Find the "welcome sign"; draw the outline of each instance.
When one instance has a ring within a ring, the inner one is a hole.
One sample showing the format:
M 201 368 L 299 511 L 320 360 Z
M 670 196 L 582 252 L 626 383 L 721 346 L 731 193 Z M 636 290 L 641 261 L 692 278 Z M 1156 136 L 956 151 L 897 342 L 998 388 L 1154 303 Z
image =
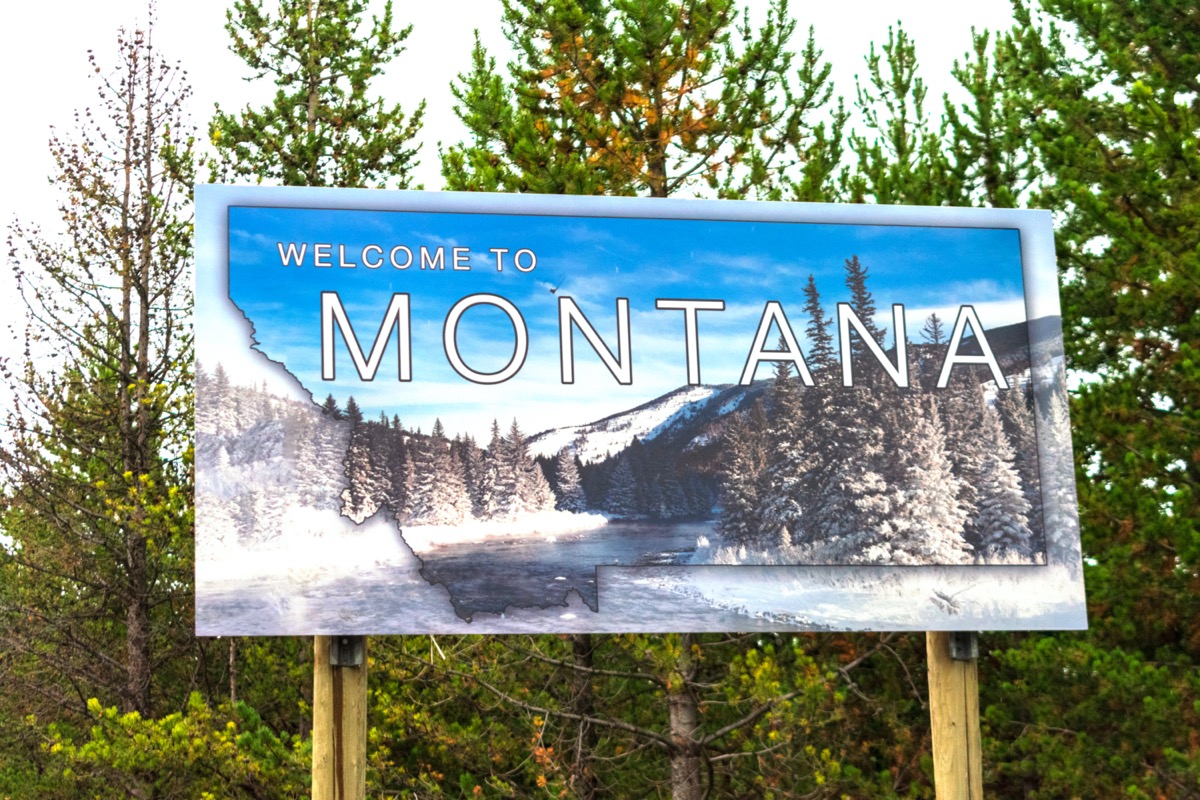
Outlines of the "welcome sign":
M 660 630 L 1076 628 L 1085 624 L 1052 236 L 1046 212 L 202 186 L 197 187 L 197 632 L 247 634 Z

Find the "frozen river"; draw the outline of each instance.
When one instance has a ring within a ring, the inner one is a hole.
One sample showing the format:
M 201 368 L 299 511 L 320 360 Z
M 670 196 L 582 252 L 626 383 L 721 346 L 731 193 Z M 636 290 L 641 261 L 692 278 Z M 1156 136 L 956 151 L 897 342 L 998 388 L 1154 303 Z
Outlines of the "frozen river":
M 596 566 L 644 566 L 685 564 L 700 535 L 712 536 L 713 520 L 668 523 L 632 521 L 613 522 L 599 529 L 559 536 L 551 541 L 537 537 L 493 539 L 480 543 L 442 545 L 420 555 L 423 561 L 422 575 L 432 583 L 442 584 L 449 590 L 456 612 L 466 620 L 480 612 L 500 613 L 508 606 L 539 607 L 562 605 L 566 591 L 574 588 L 593 611 L 598 603 Z
M 197 633 L 201 635 L 296 635 L 320 633 L 406 633 L 590 631 L 747 630 L 761 628 L 762 621 L 736 611 L 713 607 L 679 592 L 676 578 L 691 568 L 682 567 L 700 535 L 711 535 L 711 520 L 671 523 L 617 522 L 585 532 L 561 535 L 552 541 L 533 536 L 471 544 L 444 544 L 422 553 L 423 562 L 412 554 L 393 525 L 377 520 L 364 524 L 355 535 L 326 541 L 323 551 L 300 548 L 261 553 L 236 560 L 240 570 L 197 575 Z

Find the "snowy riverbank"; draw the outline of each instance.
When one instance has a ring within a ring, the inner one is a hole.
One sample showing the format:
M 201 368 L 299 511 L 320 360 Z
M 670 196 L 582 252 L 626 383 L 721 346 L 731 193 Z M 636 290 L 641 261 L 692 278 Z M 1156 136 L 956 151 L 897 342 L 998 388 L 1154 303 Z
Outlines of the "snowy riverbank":
M 552 541 L 558 536 L 598 529 L 608 524 L 608 518 L 603 515 L 594 513 L 573 513 L 553 510 L 526 514 L 512 520 L 472 520 L 453 526 L 402 526 L 401 533 L 404 540 L 415 553 L 422 553 L 443 545 L 478 543 L 492 540 L 534 537 Z

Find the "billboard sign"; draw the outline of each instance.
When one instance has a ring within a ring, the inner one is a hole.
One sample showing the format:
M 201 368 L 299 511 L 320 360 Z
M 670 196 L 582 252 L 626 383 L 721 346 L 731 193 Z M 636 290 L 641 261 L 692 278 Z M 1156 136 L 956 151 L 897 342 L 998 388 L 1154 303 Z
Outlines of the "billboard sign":
M 257 634 L 809 629 L 1060 629 L 1086 626 L 1051 226 L 1046 212 L 248 187 L 198 186 L 197 191 L 197 633 Z

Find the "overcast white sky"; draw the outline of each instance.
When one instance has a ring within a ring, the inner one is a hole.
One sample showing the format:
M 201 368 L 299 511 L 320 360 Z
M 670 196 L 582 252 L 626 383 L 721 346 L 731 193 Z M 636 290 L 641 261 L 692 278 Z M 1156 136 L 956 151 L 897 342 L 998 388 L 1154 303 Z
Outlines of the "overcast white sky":
M 15 214 L 53 230 L 55 194 L 46 179 L 53 168 L 45 148 L 52 124 L 69 131 L 74 109 L 94 103 L 94 82 L 88 80 L 87 49 L 95 49 L 104 65 L 113 64 L 113 44 L 118 27 L 138 25 L 147 18 L 146 0 L 107 0 L 91 3 L 63 0 L 43 0 L 33 3 L 17 3 L 8 8 L 0 39 L 0 74 L 5 75 L 3 123 L 0 127 L 0 154 L 4 184 L 0 194 L 0 222 L 6 231 Z M 970 48 L 970 28 L 1004 29 L 1012 22 L 1009 0 L 843 0 L 839 2 L 793 2 L 791 11 L 802 29 L 814 25 L 818 43 L 833 66 L 836 91 L 851 99 L 870 41 L 884 42 L 888 27 L 900 20 L 916 42 L 922 74 L 930 88 L 930 100 L 953 88 L 949 66 Z M 428 101 L 419 178 L 429 189 L 441 187 L 437 162 L 437 142 L 458 142 L 463 133 L 453 114 L 449 82 L 468 67 L 473 28 L 479 28 L 485 44 L 504 61 L 505 52 L 499 24 L 500 0 L 449 0 L 439 3 L 395 3 L 396 19 L 414 26 L 408 49 L 376 85 L 378 92 L 412 110 L 423 97 Z M 217 100 L 228 110 L 269 94 L 270 88 L 244 83 L 244 65 L 227 50 L 223 3 L 206 0 L 160 0 L 154 37 L 160 52 L 183 63 L 194 89 L 193 119 L 202 130 Z M 0 354 L 14 352 L 8 325 L 21 311 L 12 295 L 11 268 L 7 262 L 0 271 Z M 760 19 L 767 0 L 746 0 L 753 16 Z

